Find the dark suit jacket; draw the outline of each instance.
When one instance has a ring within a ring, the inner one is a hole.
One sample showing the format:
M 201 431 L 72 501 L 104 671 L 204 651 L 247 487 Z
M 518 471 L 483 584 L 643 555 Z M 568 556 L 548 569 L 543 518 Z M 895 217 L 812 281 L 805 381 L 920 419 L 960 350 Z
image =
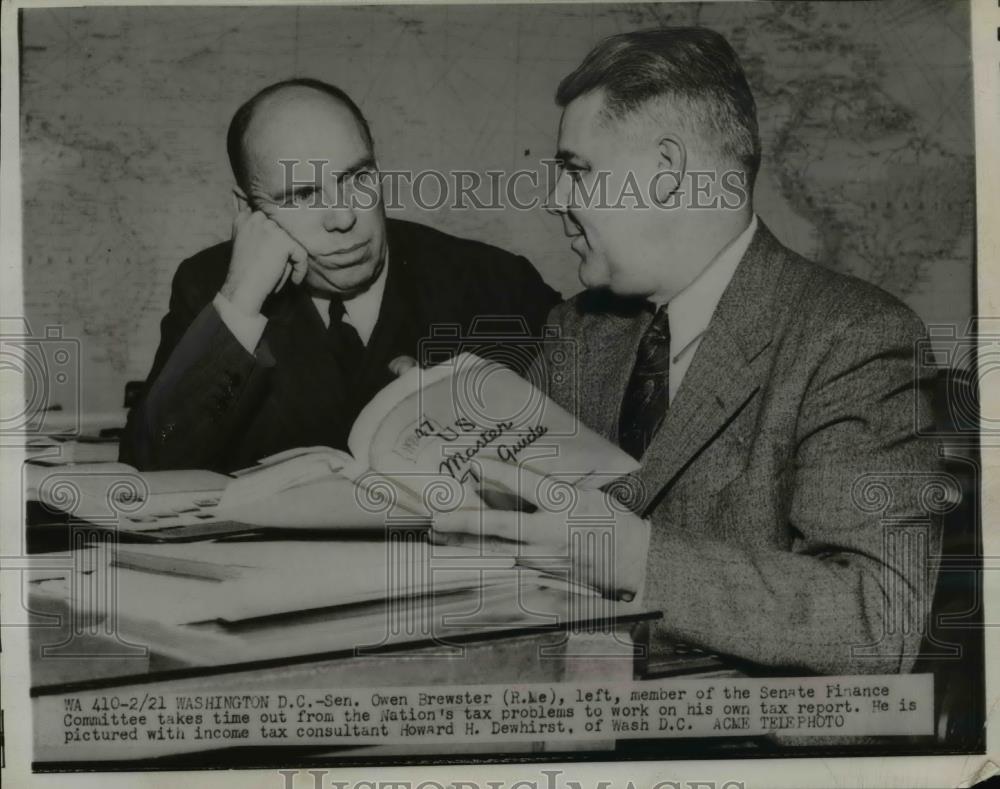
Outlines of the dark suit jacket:
M 662 425 L 642 460 L 640 510 L 652 523 L 644 600 L 664 616 L 654 628 L 653 653 L 679 640 L 760 663 L 824 672 L 880 672 L 909 668 L 917 651 L 933 592 L 939 525 L 921 499 L 941 481 L 935 444 L 916 436 L 932 419 L 927 391 L 930 372 L 915 364 L 915 342 L 925 334 L 922 323 L 908 308 L 877 288 L 810 263 L 783 247 L 761 223 L 718 307 Z M 556 307 L 549 320 L 578 342 L 578 376 L 549 377 L 549 393 L 594 429 L 616 442 L 621 404 L 641 337 L 652 313 L 597 291 L 584 293 Z
M 250 465 L 269 454 L 293 447 L 319 445 L 345 448 L 351 425 L 363 405 L 392 378 L 387 362 L 402 354 L 418 357 L 418 344 L 437 325 L 456 327 L 455 338 L 443 344 L 453 352 L 459 348 L 458 332 L 466 336 L 473 328 L 517 335 L 517 325 L 475 320 L 491 316 L 518 316 L 535 336 L 558 297 L 526 259 L 485 244 L 456 238 L 415 223 L 388 220 L 389 269 L 379 317 L 366 351 L 364 367 L 349 376 L 337 368 L 321 318 L 305 289 L 288 285 L 266 302 L 262 311 L 269 319 L 255 355 L 247 352 L 229 331 L 211 303 L 227 275 L 231 242 L 216 245 L 182 262 L 174 278 L 169 312 L 161 323 L 161 339 L 141 402 L 131 411 L 121 446 L 120 459 L 142 469 L 175 468 L 207 468 L 227 471 Z M 478 349 L 489 356 L 491 341 Z

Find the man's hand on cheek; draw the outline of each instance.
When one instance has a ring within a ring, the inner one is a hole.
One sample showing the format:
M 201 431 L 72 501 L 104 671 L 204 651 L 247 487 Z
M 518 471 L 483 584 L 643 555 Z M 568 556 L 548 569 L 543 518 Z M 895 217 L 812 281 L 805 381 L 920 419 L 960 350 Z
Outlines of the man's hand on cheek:
M 248 314 L 257 314 L 269 294 L 281 287 L 289 277 L 298 285 L 308 272 L 308 254 L 305 248 L 300 244 L 264 211 L 251 209 L 246 200 L 238 197 L 238 211 L 233 224 L 233 248 L 227 277 L 221 290 L 222 295 L 238 308 Z

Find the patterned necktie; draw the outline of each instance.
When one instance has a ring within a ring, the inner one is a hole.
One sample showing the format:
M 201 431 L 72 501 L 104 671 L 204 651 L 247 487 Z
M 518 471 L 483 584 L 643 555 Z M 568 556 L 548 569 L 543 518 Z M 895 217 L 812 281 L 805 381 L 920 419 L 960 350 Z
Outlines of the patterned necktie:
M 669 400 L 670 335 L 667 307 L 659 308 L 653 320 L 640 341 L 635 363 L 622 404 L 619 427 L 619 446 L 637 459 L 641 458 L 665 417 Z
M 365 346 L 355 328 L 343 320 L 345 313 L 344 303 L 340 298 L 332 297 L 329 304 L 329 324 L 327 332 L 328 343 L 342 370 L 348 376 L 356 375 L 361 367 L 365 350 Z

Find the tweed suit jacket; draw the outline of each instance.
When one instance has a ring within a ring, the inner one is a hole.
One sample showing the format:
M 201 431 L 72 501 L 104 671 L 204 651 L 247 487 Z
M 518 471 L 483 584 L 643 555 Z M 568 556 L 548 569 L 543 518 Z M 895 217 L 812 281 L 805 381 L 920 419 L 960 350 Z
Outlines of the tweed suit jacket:
M 921 505 L 921 496 L 938 473 L 937 447 L 919 435 L 931 424 L 930 371 L 916 367 L 915 342 L 925 334 L 923 324 L 909 309 L 880 289 L 813 264 L 782 246 L 761 223 L 721 300 L 664 421 L 642 459 L 639 512 L 652 521 L 644 594 L 645 604 L 664 615 L 652 629 L 653 654 L 681 641 L 764 665 L 814 672 L 872 673 L 904 671 L 913 664 L 933 592 L 940 525 Z M 551 397 L 615 443 L 621 406 L 641 336 L 652 319 L 652 310 L 601 291 L 587 291 L 555 307 L 548 319 L 577 344 L 577 376 L 553 376 L 554 363 L 539 372 Z M 924 547 L 917 557 L 889 535 L 888 518 L 909 522 L 905 545 Z

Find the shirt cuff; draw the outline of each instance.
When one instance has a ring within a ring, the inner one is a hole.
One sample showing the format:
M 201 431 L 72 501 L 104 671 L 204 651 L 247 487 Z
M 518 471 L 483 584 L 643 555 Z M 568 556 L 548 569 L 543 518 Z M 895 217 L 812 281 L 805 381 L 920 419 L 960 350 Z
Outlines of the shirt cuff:
M 237 340 L 250 354 L 254 354 L 262 336 L 267 324 L 267 318 L 260 314 L 249 314 L 241 310 L 234 305 L 220 292 L 214 297 L 213 304 L 222 321 Z

